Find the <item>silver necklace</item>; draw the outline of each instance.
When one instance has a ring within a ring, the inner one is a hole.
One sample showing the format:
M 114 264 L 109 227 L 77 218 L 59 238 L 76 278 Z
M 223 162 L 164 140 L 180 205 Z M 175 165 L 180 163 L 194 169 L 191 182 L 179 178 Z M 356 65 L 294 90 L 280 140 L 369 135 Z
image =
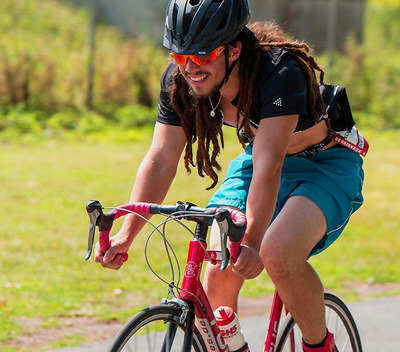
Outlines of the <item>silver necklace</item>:
M 213 106 L 210 96 L 208 96 L 209 101 L 211 106 L 210 116 L 213 117 L 215 116 L 215 111 L 218 107 L 220 103 L 222 96 L 221 94 L 219 98 L 219 99 L 215 107 Z

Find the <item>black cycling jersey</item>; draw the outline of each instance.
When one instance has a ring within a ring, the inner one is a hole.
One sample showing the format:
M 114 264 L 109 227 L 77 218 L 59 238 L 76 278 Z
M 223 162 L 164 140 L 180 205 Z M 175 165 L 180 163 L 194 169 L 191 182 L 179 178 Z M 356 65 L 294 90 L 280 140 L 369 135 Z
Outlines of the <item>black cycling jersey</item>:
M 307 111 L 307 86 L 305 77 L 300 67 L 290 53 L 282 49 L 273 49 L 263 55 L 260 61 L 259 71 L 254 90 L 250 115 L 250 122 L 253 127 L 257 128 L 261 120 L 265 118 L 288 115 L 299 115 L 299 119 L 295 132 L 301 131 L 311 127 L 315 124 L 313 117 Z M 170 104 L 170 89 L 172 85 L 172 81 L 171 77 L 176 64 L 172 62 L 164 72 L 161 82 L 161 90 L 159 98 L 158 122 L 176 126 L 180 126 L 181 122 L 179 117 Z M 233 106 L 237 106 L 238 96 L 232 102 Z

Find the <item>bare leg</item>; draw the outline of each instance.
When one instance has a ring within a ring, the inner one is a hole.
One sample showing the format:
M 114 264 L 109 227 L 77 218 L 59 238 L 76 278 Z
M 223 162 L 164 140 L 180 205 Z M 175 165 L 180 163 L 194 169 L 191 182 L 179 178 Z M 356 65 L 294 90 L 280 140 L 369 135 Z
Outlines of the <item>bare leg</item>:
M 207 263 L 204 280 L 203 284 L 213 310 L 214 310 L 223 305 L 231 307 L 237 313 L 238 298 L 239 292 L 244 280 L 231 270 L 231 266 L 221 273 L 219 265 L 214 265 Z M 210 249 L 220 249 L 219 227 L 214 224 L 211 231 L 210 244 Z
M 318 275 L 308 263 L 307 258 L 311 250 L 326 232 L 326 220 L 320 208 L 313 202 L 303 196 L 296 196 L 289 199 L 280 213 L 268 229 L 263 241 L 260 253 L 269 274 L 286 306 L 300 327 L 304 339 L 307 343 L 314 344 L 320 343 L 326 337 L 326 332 L 323 287 Z

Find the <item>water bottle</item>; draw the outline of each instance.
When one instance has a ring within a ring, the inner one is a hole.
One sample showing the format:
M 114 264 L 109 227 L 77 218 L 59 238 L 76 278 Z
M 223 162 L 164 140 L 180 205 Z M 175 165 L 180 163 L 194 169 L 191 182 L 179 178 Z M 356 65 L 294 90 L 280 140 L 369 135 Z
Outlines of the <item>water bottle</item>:
M 250 352 L 248 345 L 245 340 L 242 332 L 240 326 L 237 316 L 233 309 L 229 307 L 222 306 L 215 310 L 214 313 L 218 325 L 221 331 L 222 336 L 226 344 L 231 352 Z

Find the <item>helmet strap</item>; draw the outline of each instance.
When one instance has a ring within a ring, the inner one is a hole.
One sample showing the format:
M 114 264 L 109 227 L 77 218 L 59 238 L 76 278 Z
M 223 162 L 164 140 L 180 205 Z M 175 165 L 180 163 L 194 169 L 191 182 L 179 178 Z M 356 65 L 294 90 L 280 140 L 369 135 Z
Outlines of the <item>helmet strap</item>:
M 229 44 L 225 44 L 225 48 L 224 52 L 225 56 L 225 74 L 224 78 L 221 82 L 217 89 L 218 92 L 228 81 L 231 74 L 239 59 L 235 60 L 229 68 Z

